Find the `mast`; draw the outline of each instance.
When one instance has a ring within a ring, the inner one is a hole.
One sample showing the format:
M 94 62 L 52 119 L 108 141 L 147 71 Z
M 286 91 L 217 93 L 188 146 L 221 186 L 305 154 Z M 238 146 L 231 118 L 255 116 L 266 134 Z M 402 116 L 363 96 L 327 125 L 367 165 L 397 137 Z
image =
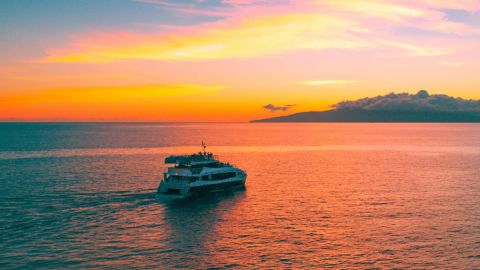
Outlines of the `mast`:
M 207 147 L 203 140 L 202 141 L 202 148 L 204 155 L 206 152 L 206 147 Z

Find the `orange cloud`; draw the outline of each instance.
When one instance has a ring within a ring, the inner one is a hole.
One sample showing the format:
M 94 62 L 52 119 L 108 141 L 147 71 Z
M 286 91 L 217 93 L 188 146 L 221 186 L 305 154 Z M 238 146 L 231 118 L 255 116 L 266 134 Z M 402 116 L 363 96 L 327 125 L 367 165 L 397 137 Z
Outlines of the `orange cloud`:
M 301 49 L 352 48 L 366 46 L 367 44 L 355 38 L 352 33 L 360 30 L 354 24 L 323 15 L 322 14 L 298 14 L 275 15 L 250 19 L 226 26 L 207 28 L 197 32 L 187 32 L 176 34 L 161 34 L 155 35 L 143 34 L 115 34 L 104 36 L 97 40 L 81 39 L 71 49 L 61 50 L 50 50 L 45 62 L 90 62 L 97 63 L 131 59 L 168 60 L 193 60 L 247 57 Z

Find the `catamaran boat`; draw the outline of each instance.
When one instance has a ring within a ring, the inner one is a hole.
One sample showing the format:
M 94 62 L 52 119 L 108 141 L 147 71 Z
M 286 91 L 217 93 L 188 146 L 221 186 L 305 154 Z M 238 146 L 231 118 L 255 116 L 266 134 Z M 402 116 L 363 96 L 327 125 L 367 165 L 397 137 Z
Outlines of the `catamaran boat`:
M 203 143 L 203 151 L 190 155 L 174 155 L 170 156 L 165 159 L 165 164 L 174 165 L 167 168 L 161 181 L 158 188 L 158 193 L 166 195 L 188 196 L 190 195 L 245 187 L 246 178 L 247 174 L 242 170 L 228 163 L 219 162 L 216 156 L 209 152 L 205 151 L 206 147 Z

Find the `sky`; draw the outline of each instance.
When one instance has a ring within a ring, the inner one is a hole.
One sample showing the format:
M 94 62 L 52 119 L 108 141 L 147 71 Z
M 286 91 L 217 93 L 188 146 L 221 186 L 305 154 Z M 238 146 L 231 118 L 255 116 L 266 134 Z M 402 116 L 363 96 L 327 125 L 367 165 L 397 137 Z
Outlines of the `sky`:
M 334 103 L 396 92 L 416 93 L 421 89 L 468 99 L 480 99 L 480 0 L 437 1 L 433 0 L 256 0 L 188 0 L 182 1 L 160 0 L 1 0 L 0 8 L 0 121 L 212 121 L 216 122 L 243 121 L 307 111 L 329 110 Z

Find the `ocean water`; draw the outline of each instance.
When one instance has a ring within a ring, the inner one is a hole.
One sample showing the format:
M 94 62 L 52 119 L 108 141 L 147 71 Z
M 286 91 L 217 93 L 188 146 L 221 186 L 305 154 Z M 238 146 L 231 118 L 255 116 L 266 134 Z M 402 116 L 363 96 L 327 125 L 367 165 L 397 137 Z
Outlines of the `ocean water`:
M 0 124 L 0 269 L 185 269 L 290 269 L 480 269 L 480 125 L 476 124 L 242 124 L 164 124 L 158 123 L 60 124 Z M 198 152 L 202 140 L 206 142 L 210 151 L 246 170 L 248 174 L 246 191 L 220 193 L 183 201 L 166 201 L 155 194 L 164 168 L 163 159 L 169 154 Z

